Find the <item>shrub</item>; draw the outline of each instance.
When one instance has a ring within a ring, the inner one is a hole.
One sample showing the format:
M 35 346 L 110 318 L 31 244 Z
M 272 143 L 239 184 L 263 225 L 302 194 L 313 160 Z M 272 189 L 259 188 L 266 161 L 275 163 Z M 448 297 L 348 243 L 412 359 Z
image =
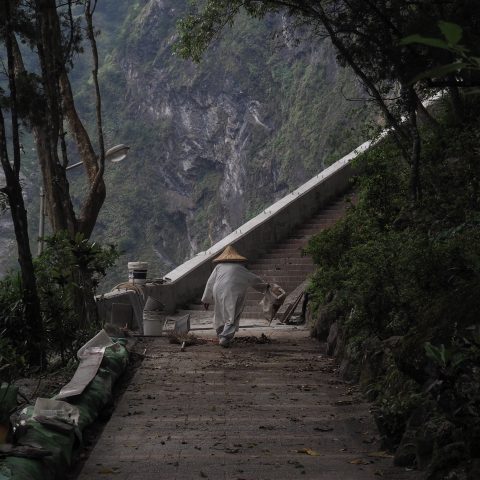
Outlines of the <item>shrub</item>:
M 73 240 L 65 234 L 58 234 L 46 240 L 47 245 L 42 255 L 36 260 L 36 273 L 46 339 L 47 350 L 51 356 L 59 355 L 63 363 L 74 356 L 79 347 L 98 330 L 100 325 L 96 322 L 89 323 L 84 320 L 85 310 L 81 302 L 93 302 L 93 297 L 100 280 L 105 276 L 107 268 L 111 267 L 119 256 L 115 247 L 111 246 L 103 247 L 95 243 L 90 242 L 79 235 Z
M 62 365 L 75 356 L 77 349 L 96 332 L 100 326 L 93 315 L 88 322 L 85 317 L 86 308 L 93 305 L 95 291 L 101 278 L 105 276 L 107 268 L 113 265 L 118 256 L 116 248 L 112 246 L 104 247 L 78 236 L 73 240 L 64 233 L 46 239 L 47 246 L 43 254 L 35 260 L 35 267 L 44 333 L 43 345 L 50 363 L 59 361 Z M 29 339 L 25 327 L 21 290 L 21 282 L 18 274 L 13 272 L 0 282 L 0 373 L 18 371 L 18 367 L 23 367 L 23 358 L 28 353 Z M 19 360 L 12 363 L 12 357 Z
M 425 133 L 422 154 L 422 197 L 414 204 L 408 193 L 410 166 L 404 162 L 392 143 L 385 141 L 360 159 L 358 165 L 360 174 L 356 184 L 358 201 L 336 225 L 311 239 L 306 249 L 317 265 L 309 289 L 316 307 L 332 298 L 339 311 L 345 345 L 341 351 L 360 366 L 368 353 L 365 339 L 375 338 L 389 362 L 377 370 L 378 374 L 368 388 L 375 393 L 377 421 L 390 440 L 390 445 L 397 445 L 413 410 L 426 402 L 431 402 L 437 415 L 443 415 L 461 431 L 467 446 L 473 451 L 480 440 L 480 412 L 478 406 L 480 388 L 476 379 L 480 370 L 478 313 L 480 309 L 480 200 L 479 123 L 478 116 L 466 112 L 465 123 L 452 125 L 445 121 L 441 137 Z

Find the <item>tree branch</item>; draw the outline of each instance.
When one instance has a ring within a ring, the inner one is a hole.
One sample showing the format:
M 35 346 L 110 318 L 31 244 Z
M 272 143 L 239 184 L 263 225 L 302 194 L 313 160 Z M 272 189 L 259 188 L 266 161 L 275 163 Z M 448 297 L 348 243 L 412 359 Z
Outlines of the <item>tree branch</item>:
M 12 26 L 12 20 L 10 6 L 10 1 L 5 2 L 6 22 L 5 43 L 7 52 L 8 74 L 8 80 L 10 92 L 11 106 L 10 110 L 11 118 L 13 153 L 13 171 L 16 179 L 19 180 L 21 155 L 19 133 L 17 97 L 17 92 L 14 63 L 12 38 L 14 34 Z

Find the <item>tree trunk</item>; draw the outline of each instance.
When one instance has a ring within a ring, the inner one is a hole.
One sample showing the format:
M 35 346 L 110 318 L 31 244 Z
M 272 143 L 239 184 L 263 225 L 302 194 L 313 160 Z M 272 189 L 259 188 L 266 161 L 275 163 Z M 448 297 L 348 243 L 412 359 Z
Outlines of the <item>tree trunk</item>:
M 38 159 L 40 165 L 46 199 L 46 203 L 48 215 L 52 229 L 55 232 L 66 230 L 73 236 L 77 229 L 77 223 L 69 192 L 69 185 L 65 175 L 65 171 L 60 165 L 58 155 L 52 145 L 47 129 L 43 126 L 38 124 L 33 124 L 33 129 Z
M 410 128 L 412 141 L 411 154 L 411 194 L 414 202 L 417 202 L 421 197 L 422 190 L 421 186 L 420 169 L 421 138 L 419 133 L 417 119 L 417 97 L 413 87 L 411 86 L 406 88 L 406 95 L 407 107 L 409 114 L 408 120 Z
M 37 290 L 36 280 L 29 240 L 27 214 L 24 203 L 20 181 L 20 169 L 21 155 L 17 99 L 17 91 L 13 45 L 14 34 L 12 27 L 12 18 L 9 0 L 5 5 L 5 44 L 7 56 L 8 78 L 8 84 L 10 92 L 11 129 L 13 160 L 13 169 L 9 159 L 6 136 L 5 123 L 2 111 L 0 107 L 0 160 L 5 174 L 6 184 L 5 192 L 7 196 L 13 221 L 18 253 L 18 260 L 21 272 L 23 302 L 25 310 L 26 338 L 28 338 L 31 346 L 28 360 L 31 365 L 44 367 L 44 355 L 42 346 L 44 341 L 40 305 Z
M 0 108 L 0 159 L 5 175 L 7 185 L 4 190 L 8 198 L 15 234 L 18 252 L 18 260 L 21 272 L 22 288 L 22 294 L 25 311 L 26 337 L 30 345 L 28 361 L 30 365 L 44 367 L 44 359 L 43 346 L 44 338 L 41 317 L 40 303 L 38 298 L 35 274 L 29 240 L 27 218 L 19 177 L 14 172 L 9 162 L 3 114 Z
M 462 98 L 459 91 L 458 87 L 454 86 L 450 86 L 448 89 L 450 96 L 453 114 L 457 123 L 462 123 L 464 116 L 464 107 Z
M 441 135 L 441 126 L 439 122 L 429 113 L 427 109 L 423 104 L 421 100 L 415 92 L 416 104 L 418 111 L 419 116 L 437 135 Z

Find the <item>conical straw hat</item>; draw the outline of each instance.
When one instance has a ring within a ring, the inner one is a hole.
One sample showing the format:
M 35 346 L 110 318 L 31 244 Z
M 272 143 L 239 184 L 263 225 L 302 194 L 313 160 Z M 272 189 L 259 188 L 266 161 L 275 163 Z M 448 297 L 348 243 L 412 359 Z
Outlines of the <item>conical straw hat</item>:
M 230 246 L 227 246 L 223 252 L 216 258 L 213 261 L 213 263 L 230 262 L 244 262 L 248 259 L 244 257 L 239 254 L 234 247 Z

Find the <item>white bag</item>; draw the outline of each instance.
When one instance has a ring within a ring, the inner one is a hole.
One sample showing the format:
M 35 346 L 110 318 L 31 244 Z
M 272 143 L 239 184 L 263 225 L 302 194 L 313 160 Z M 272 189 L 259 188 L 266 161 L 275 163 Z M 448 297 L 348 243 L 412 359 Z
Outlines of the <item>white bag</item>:
M 268 286 L 263 298 L 260 302 L 264 316 L 270 322 L 272 321 L 281 305 L 282 305 L 286 297 L 286 293 L 278 284 L 272 284 Z

